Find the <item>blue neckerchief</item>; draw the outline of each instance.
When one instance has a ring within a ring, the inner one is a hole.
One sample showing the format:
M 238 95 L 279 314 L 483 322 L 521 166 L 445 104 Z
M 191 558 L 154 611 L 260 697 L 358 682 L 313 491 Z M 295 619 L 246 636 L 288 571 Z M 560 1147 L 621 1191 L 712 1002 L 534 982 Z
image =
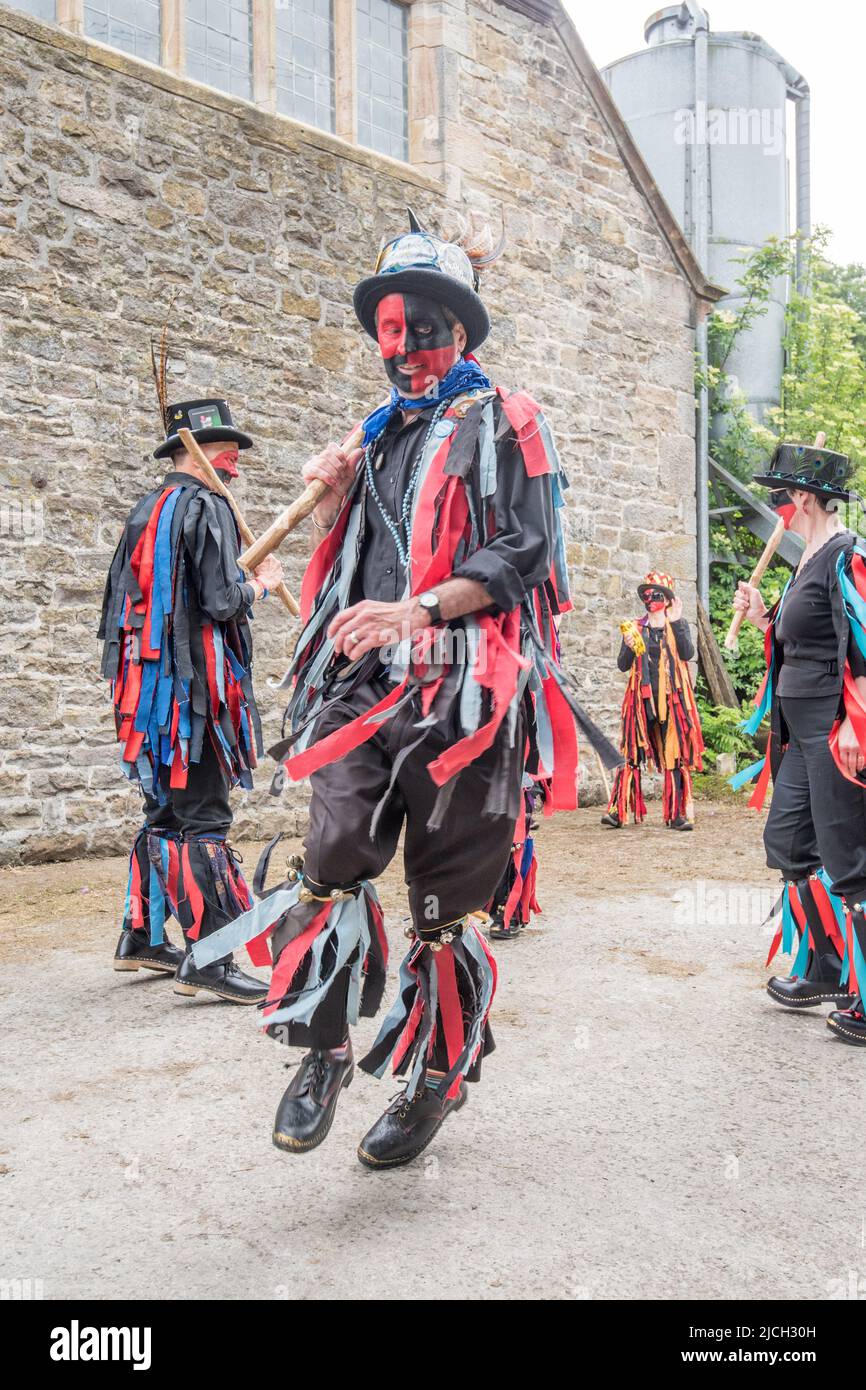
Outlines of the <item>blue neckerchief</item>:
M 365 447 L 380 436 L 397 413 L 402 410 L 426 410 L 434 408 L 447 398 L 472 390 L 491 389 L 491 382 L 475 361 L 468 361 L 461 357 L 438 384 L 435 393 L 420 399 L 402 398 L 396 388 L 392 388 L 389 402 L 373 411 L 363 422 L 363 443 Z

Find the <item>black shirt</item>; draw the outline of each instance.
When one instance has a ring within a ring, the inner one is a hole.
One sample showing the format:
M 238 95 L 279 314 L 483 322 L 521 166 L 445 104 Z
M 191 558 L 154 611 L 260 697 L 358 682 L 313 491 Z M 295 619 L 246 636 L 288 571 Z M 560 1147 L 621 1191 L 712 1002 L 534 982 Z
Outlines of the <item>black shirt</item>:
M 397 554 L 395 542 L 374 498 L 367 487 L 365 496 L 364 541 L 360 559 L 360 581 L 363 598 L 384 602 L 393 602 L 402 598 L 406 582 L 405 572 Z M 401 428 L 391 425 L 381 437 L 373 459 L 376 490 L 390 519 L 397 524 L 409 478 L 423 444 L 430 422 L 428 414 Z M 398 526 L 403 546 L 407 546 L 406 529 Z
M 824 543 L 790 581 L 775 622 L 775 637 L 784 650 L 778 685 L 778 694 L 787 698 L 828 695 L 839 691 L 841 680 L 838 668 L 839 638 L 833 618 L 831 592 L 837 583 L 836 566 L 839 554 L 851 539 L 850 532 L 841 532 Z
M 483 510 L 490 526 L 490 539 L 455 565 L 451 576 L 468 578 L 482 584 L 493 601 L 492 611 L 508 612 L 520 604 L 526 594 L 543 583 L 550 574 L 556 540 L 556 527 L 549 476 L 530 476 L 500 401 L 496 397 L 492 402 L 497 484 L 491 495 L 482 499 L 478 494 L 477 467 L 470 469 L 466 479 L 477 515 Z M 407 580 L 393 537 L 365 481 L 364 520 L 354 602 L 361 598 L 390 602 L 401 599 Z M 382 434 L 373 457 L 375 487 L 390 519 L 396 523 L 408 481 L 431 424 L 429 413 L 402 427 L 398 415 Z M 469 422 L 440 420 L 433 428 L 444 439 L 449 431 L 468 426 Z M 405 548 L 405 526 L 399 530 Z

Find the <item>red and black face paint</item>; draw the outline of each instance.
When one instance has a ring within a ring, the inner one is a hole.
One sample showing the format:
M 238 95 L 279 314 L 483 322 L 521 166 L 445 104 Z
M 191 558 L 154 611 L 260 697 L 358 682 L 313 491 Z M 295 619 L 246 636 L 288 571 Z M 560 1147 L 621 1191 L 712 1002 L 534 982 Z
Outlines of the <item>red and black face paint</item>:
M 770 505 L 784 521 L 786 529 L 790 526 L 796 511 L 796 507 L 788 491 L 783 489 L 771 491 L 769 498 Z
M 447 373 L 460 356 L 442 305 L 417 295 L 395 294 L 383 297 L 377 308 L 377 336 L 387 375 L 392 383 L 402 395 L 420 396 L 431 390 Z
M 238 464 L 239 452 L 237 446 L 231 446 L 211 460 L 212 467 L 216 470 L 227 474 L 231 479 L 239 476 Z
M 644 605 L 648 612 L 657 612 L 666 608 L 668 600 L 660 590 L 652 589 L 645 592 L 643 599 Z

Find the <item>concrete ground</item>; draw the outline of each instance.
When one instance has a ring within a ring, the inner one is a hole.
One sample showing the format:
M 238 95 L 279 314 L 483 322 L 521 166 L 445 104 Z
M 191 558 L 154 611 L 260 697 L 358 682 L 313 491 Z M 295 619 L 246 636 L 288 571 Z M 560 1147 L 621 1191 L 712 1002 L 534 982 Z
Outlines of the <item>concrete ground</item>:
M 7 1051 L 0 1109 L 0 1195 L 4 1241 L 0 1278 L 41 1280 L 44 1298 L 111 1297 L 318 1299 L 538 1299 L 825 1298 L 866 1292 L 865 1199 L 859 1158 L 866 1057 L 832 1039 L 819 1011 L 795 1015 L 772 1005 L 763 991 L 768 931 L 757 924 L 772 899 L 772 876 L 763 866 L 756 817 L 731 806 L 700 806 L 697 834 L 676 837 L 659 826 L 656 804 L 648 828 L 602 831 L 595 809 L 545 823 L 539 835 L 543 916 L 523 939 L 498 946 L 501 977 L 494 1024 L 498 1045 L 469 1101 L 415 1166 L 388 1173 L 368 1173 L 355 1160 L 355 1145 L 396 1088 L 358 1073 L 323 1148 L 301 1158 L 281 1154 L 269 1143 L 271 1117 L 287 1079 L 282 1050 L 256 1033 L 253 1011 L 213 1000 L 176 998 L 166 977 L 110 970 L 126 868 L 119 859 L 12 869 L 0 873 L 3 978 L 2 1035 Z M 392 869 L 382 884 L 395 961 L 402 954 L 400 872 Z M 365 1020 L 355 1043 L 364 1049 L 377 1025 Z

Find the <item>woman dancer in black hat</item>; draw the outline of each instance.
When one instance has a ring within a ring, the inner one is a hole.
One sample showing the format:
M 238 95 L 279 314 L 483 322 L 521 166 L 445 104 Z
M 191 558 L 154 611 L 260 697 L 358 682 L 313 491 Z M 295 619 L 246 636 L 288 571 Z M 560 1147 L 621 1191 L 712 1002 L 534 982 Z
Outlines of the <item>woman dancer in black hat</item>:
M 780 939 L 788 949 L 799 931 L 800 949 L 790 977 L 773 977 L 767 986 L 771 998 L 789 1007 L 811 1007 L 827 1002 L 842 1006 L 829 1015 L 828 1024 L 838 1038 L 853 1044 L 866 1045 L 866 1021 L 860 992 L 866 980 L 866 921 L 863 907 L 866 895 L 866 687 L 866 546 L 842 523 L 838 505 L 851 500 L 849 459 L 829 450 L 786 444 L 778 446 L 768 473 L 756 475 L 756 482 L 771 489 L 771 503 L 806 544 L 802 559 L 778 603 L 768 610 L 757 589 L 741 581 L 733 606 L 766 633 L 768 670 L 750 726 L 753 732 L 768 712 L 771 719 L 770 751 L 762 778 L 765 783 L 772 767 L 774 790 L 764 836 L 768 865 L 781 871 L 785 881 Z

